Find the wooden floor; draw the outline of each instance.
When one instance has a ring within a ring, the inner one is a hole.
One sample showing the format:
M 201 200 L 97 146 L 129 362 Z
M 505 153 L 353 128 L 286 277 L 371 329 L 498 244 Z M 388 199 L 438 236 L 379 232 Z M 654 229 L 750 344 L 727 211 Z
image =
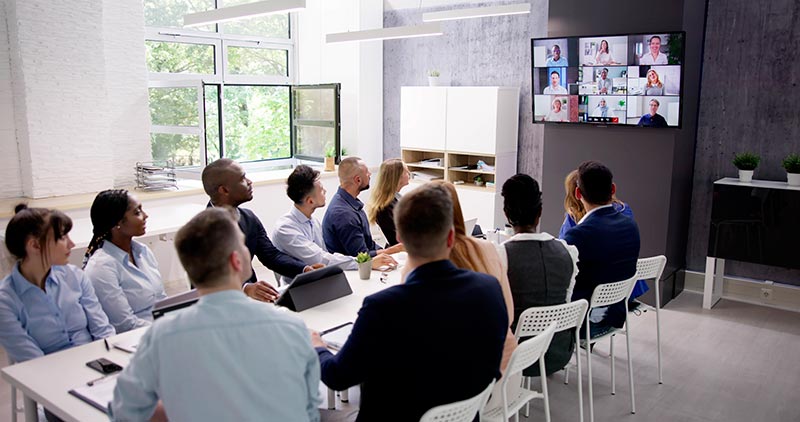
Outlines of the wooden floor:
M 664 385 L 657 384 L 655 313 L 649 312 L 633 318 L 631 323 L 637 410 L 635 415 L 630 414 L 626 366 L 625 339 L 619 336 L 615 339 L 617 379 L 617 395 L 610 395 L 608 342 L 601 343 L 594 349 L 593 362 L 596 421 L 782 421 L 793 422 L 800 421 L 800 314 L 732 301 L 723 300 L 711 311 L 701 310 L 701 295 L 685 292 L 662 309 L 662 345 L 664 369 Z M 576 371 L 572 371 L 570 385 L 563 385 L 563 371 L 548 378 L 552 421 L 578 421 Z M 10 393 L 7 384 L 3 383 L 0 392 L 0 422 L 9 420 Z M 531 406 L 530 420 L 543 420 L 543 408 L 540 400 Z M 357 406 L 359 397 L 357 389 L 351 389 L 349 405 L 338 407 L 351 408 Z

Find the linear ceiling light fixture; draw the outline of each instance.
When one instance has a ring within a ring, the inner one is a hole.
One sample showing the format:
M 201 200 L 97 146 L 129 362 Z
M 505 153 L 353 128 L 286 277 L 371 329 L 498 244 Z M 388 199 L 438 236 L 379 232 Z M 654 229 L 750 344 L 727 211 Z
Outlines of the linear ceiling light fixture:
M 333 43 L 359 41 L 386 40 L 394 39 L 424 37 L 431 36 L 443 35 L 440 24 L 438 23 L 426 23 L 421 25 L 383 28 L 349 32 L 327 34 L 326 39 L 326 43 Z
M 526 14 L 530 14 L 530 3 L 520 3 L 515 4 L 464 9 L 459 9 L 425 13 L 423 15 L 423 22 L 429 22 L 478 18 L 509 15 Z
M 216 9 L 184 15 L 184 27 L 190 27 L 199 26 L 267 15 L 279 13 L 286 13 L 305 9 L 306 5 L 306 0 L 267 0 Z

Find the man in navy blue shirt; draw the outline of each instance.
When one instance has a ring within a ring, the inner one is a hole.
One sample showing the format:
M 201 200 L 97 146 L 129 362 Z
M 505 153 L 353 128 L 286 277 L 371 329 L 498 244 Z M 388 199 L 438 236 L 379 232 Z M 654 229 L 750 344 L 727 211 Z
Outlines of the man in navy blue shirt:
M 341 161 L 338 171 L 340 186 L 327 208 L 322 224 L 324 241 L 329 252 L 355 256 L 361 252 L 366 252 L 373 257 L 379 253 L 392 254 L 405 250 L 401 243 L 385 249 L 381 251 L 372 238 L 367 215 L 363 209 L 364 205 L 358 198 L 359 193 L 369 188 L 371 174 L 365 162 L 357 157 L 347 157 Z
M 667 127 L 668 125 L 666 121 L 663 116 L 656 113 L 660 105 L 659 101 L 656 99 L 651 99 L 649 103 L 650 113 L 643 115 L 638 123 L 638 126 L 653 127 Z
M 245 243 L 252 257 L 257 257 L 268 268 L 284 276 L 291 278 L 300 273 L 323 267 L 323 263 L 308 266 L 303 262 L 277 249 L 270 240 L 262 224 L 253 211 L 238 206 L 253 199 L 252 181 L 248 179 L 242 167 L 234 161 L 228 158 L 221 158 L 207 165 L 202 173 L 202 180 L 205 192 L 209 195 L 210 199 L 207 207 L 227 205 L 235 209 L 238 219 L 238 224 L 245 236 Z M 278 295 L 276 290 L 268 283 L 264 281 L 258 281 L 255 272 L 251 266 L 251 276 L 245 283 L 243 287 L 245 294 L 257 300 L 271 302 L 277 299 Z
M 508 315 L 499 282 L 490 275 L 459 269 L 448 259 L 455 240 L 453 224 L 453 202 L 447 190 L 442 186 L 428 184 L 415 189 L 401 199 L 394 210 L 398 239 L 405 243 L 408 254 L 406 281 L 365 298 L 347 341 L 335 356 L 328 350 L 318 333 L 312 332 L 312 344 L 316 349 L 320 360 L 322 381 L 328 386 L 339 391 L 361 383 L 361 404 L 357 421 L 418 421 L 424 412 L 435 406 L 466 399 L 477 394 L 498 377 L 504 342 L 508 328 Z

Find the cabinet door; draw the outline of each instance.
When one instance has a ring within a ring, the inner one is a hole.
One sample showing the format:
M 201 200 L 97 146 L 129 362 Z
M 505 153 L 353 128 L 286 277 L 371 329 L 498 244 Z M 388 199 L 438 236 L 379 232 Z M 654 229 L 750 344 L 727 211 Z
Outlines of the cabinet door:
M 442 87 L 402 87 L 401 92 L 401 148 L 413 149 L 445 150 L 446 108 L 447 89 Z
M 448 89 L 447 102 L 447 124 L 446 128 L 447 138 L 446 146 L 449 151 L 491 155 L 495 154 L 495 150 L 497 126 L 497 97 L 498 89 L 494 87 L 457 87 Z

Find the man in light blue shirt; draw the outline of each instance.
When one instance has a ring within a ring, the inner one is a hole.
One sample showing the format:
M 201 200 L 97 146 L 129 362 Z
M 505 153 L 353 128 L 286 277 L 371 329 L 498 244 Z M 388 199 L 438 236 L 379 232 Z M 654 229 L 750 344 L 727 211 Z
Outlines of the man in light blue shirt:
M 561 57 L 561 51 L 560 46 L 556 44 L 552 48 L 552 56 L 546 60 L 546 67 L 564 67 L 568 66 L 568 62 L 566 57 Z
M 294 421 L 318 421 L 320 367 L 303 321 L 270 305 L 251 300 L 241 290 L 241 283 L 251 275 L 250 256 L 241 231 L 230 208 L 208 208 L 196 216 L 177 232 L 175 246 L 182 264 L 201 296 L 197 304 L 156 321 L 142 338 L 130 363 L 119 376 L 108 414 L 113 421 L 147 420 L 154 416 L 180 421 L 251 421 L 255 420 Z
M 608 79 L 608 69 L 603 67 L 600 77 L 597 81 L 597 89 L 599 94 L 611 94 L 613 85 L 611 79 Z
M 326 192 L 319 178 L 320 173 L 306 165 L 298 165 L 287 180 L 287 194 L 294 204 L 290 211 L 278 219 L 273 236 L 273 243 L 281 251 L 306 263 L 322 263 L 327 266 L 338 265 L 347 270 L 356 270 L 357 266 L 354 257 L 337 253 L 331 253 L 326 250 L 321 223 L 311 215 L 316 209 L 326 206 Z M 386 265 L 392 266 L 396 265 L 396 261 L 388 255 L 382 253 L 376 255 L 372 262 L 373 269 Z M 283 282 L 292 282 L 287 277 L 283 277 Z

